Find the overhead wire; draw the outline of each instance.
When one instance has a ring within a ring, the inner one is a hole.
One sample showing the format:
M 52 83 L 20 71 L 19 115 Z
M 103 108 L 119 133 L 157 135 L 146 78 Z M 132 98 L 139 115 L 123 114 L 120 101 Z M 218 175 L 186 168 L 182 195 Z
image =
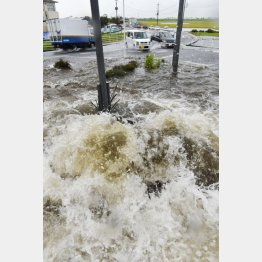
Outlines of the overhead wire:
M 132 9 L 138 11 L 142 12 L 146 12 L 150 13 L 148 12 L 152 13 L 152 11 L 150 10 L 143 10 L 139 8 L 134 8 L 136 7 L 131 6 L 128 4 L 125 5 Z
M 162 12 L 171 8 L 177 6 L 176 4 L 171 6 L 170 6 L 163 9 L 160 9 L 161 13 Z

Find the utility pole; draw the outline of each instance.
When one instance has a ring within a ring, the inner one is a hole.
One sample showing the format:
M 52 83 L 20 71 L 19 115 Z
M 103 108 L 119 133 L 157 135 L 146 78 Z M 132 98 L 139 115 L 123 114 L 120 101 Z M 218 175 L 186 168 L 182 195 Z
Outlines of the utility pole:
M 159 10 L 159 2 L 157 5 L 157 15 L 156 13 L 157 17 L 157 24 L 158 26 L 158 22 Z
M 124 36 L 124 43 L 126 39 L 125 28 L 126 27 L 125 20 L 125 1 L 123 0 L 123 22 Z
M 177 73 L 179 56 L 180 46 L 181 36 L 183 24 L 184 14 L 185 0 L 179 0 L 178 20 L 177 23 L 176 39 L 176 43 L 173 52 L 173 59 L 172 63 L 173 67 L 173 73 Z
M 98 110 L 101 111 L 109 111 L 110 109 L 110 98 L 109 85 L 106 81 L 105 71 L 104 58 L 102 41 L 101 28 L 101 24 L 99 10 L 98 0 L 90 0 L 93 23 L 96 49 L 97 63 L 100 84 L 96 87 L 98 87 L 98 106 L 99 106 Z
M 116 14 L 116 20 L 117 18 L 117 12 L 118 8 L 117 3 L 118 0 L 114 0 L 116 1 L 116 8 L 115 6 Z

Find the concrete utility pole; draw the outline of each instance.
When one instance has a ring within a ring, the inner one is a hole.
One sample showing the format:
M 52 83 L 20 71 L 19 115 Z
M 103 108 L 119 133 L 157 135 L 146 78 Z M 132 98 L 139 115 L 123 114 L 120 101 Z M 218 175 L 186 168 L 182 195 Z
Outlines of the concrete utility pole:
M 99 10 L 98 0 L 90 0 L 93 23 L 95 40 L 96 49 L 97 63 L 99 78 L 100 83 L 98 86 L 98 106 L 99 106 L 98 110 L 101 111 L 106 111 L 110 110 L 110 98 L 109 85 L 106 81 L 105 71 L 104 58 L 102 40 L 101 30 L 101 26 Z
M 158 22 L 159 10 L 159 2 L 157 5 L 157 24 L 158 26 Z
M 114 0 L 116 1 L 116 8 L 115 6 L 116 14 L 116 20 L 117 18 L 117 12 L 118 8 L 117 3 L 118 0 Z
M 124 42 L 126 40 L 125 27 L 126 27 L 125 20 L 125 1 L 123 0 L 123 22 L 124 36 Z
M 178 20 L 177 23 L 176 40 L 176 44 L 173 51 L 173 59 L 172 63 L 173 67 L 173 72 L 177 74 L 179 56 L 180 45 L 182 29 L 183 25 L 184 14 L 185 0 L 179 0 Z

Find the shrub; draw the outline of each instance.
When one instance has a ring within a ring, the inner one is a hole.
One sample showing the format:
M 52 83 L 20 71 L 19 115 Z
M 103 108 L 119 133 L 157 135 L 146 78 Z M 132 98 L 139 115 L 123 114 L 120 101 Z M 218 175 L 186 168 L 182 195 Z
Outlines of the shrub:
M 160 59 L 156 59 L 153 54 L 148 54 L 146 57 L 144 64 L 144 67 L 149 70 L 159 68 L 160 66 L 161 61 Z
M 205 31 L 208 33 L 215 33 L 216 31 L 212 29 L 209 29 Z
M 156 67 L 154 68 L 159 68 L 161 63 L 161 60 L 160 59 L 156 59 L 155 62 L 154 66 Z
M 195 33 L 199 31 L 197 29 L 193 29 L 192 28 L 191 32 Z
M 154 58 L 153 54 L 148 54 L 146 57 L 144 64 L 144 67 L 147 69 L 153 69 L 154 67 Z
M 71 66 L 69 62 L 62 59 L 58 60 L 60 61 L 55 62 L 54 67 L 58 69 L 71 69 Z
M 116 67 L 114 67 L 114 68 L 107 71 L 106 72 L 106 78 L 110 78 L 116 76 L 120 76 L 118 77 L 125 76 L 127 73 L 125 71 L 120 68 Z
M 138 67 L 138 65 L 137 61 L 133 60 L 131 61 L 125 65 L 122 66 L 123 70 L 126 71 L 134 71 L 134 69 Z
M 111 69 L 107 71 L 106 72 L 106 77 L 109 78 L 117 76 L 120 77 L 124 76 L 128 73 L 126 72 L 131 72 L 135 70 L 138 66 L 138 65 L 137 61 L 133 60 L 130 61 L 130 62 L 124 65 L 117 65 L 115 66 Z

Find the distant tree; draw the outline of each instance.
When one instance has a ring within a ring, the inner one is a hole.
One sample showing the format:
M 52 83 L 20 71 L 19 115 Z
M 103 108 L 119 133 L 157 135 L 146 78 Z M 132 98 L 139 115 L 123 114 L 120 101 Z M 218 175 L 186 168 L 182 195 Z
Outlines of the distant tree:
M 117 17 L 111 17 L 110 19 L 110 23 L 116 24 L 119 25 L 122 21 L 123 23 L 123 19 L 120 15 L 120 17 L 115 18 Z
M 88 16 L 85 16 L 81 19 L 84 20 L 88 21 L 88 24 L 92 25 L 92 18 Z
M 91 17 L 87 16 L 85 16 L 81 19 L 86 20 L 89 22 L 91 21 Z
M 107 15 L 104 15 L 100 17 L 101 25 L 101 27 L 103 27 L 109 23 L 109 19 L 108 19 Z

